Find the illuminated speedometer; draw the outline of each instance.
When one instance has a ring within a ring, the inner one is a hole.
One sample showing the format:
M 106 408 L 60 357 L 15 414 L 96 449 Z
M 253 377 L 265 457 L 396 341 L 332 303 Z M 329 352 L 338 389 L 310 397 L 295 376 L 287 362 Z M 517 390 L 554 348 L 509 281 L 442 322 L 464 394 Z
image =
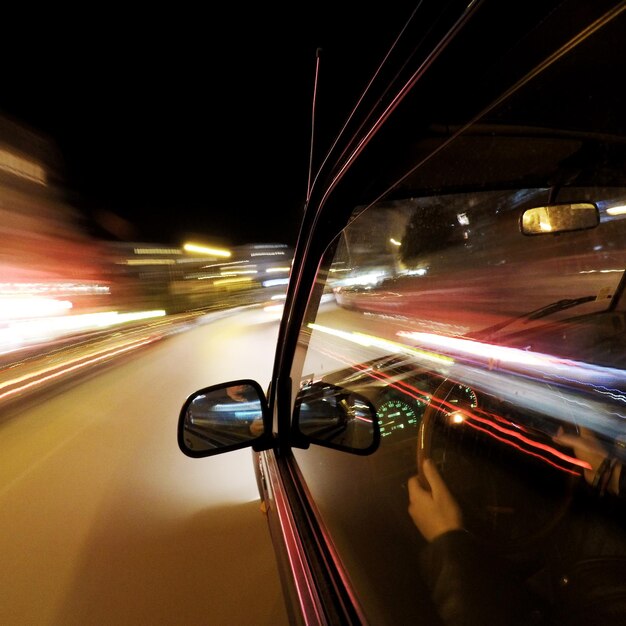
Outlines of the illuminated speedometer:
M 379 420 L 381 437 L 384 438 L 392 434 L 409 429 L 409 431 L 416 429 L 418 420 L 417 415 L 413 407 L 405 401 L 395 399 L 386 401 L 378 407 L 377 414 Z

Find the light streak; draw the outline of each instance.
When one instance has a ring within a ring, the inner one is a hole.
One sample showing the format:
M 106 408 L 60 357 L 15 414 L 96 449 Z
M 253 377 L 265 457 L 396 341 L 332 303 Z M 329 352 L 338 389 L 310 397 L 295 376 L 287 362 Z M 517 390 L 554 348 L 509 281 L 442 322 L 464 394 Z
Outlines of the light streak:
M 184 251 L 214 256 L 227 258 L 231 257 L 231 252 L 225 249 L 216 248 L 190 243 L 185 243 L 183 247 Z
M 480 342 L 476 340 L 430 333 L 407 331 L 399 331 L 398 335 L 430 347 L 438 347 L 460 356 L 481 357 L 489 370 L 505 370 L 504 365 L 522 366 L 522 373 L 531 373 L 535 375 L 537 371 L 546 377 L 550 376 L 571 386 L 586 386 L 597 392 L 605 394 L 612 393 L 622 396 L 620 389 L 611 389 L 606 387 L 607 381 L 619 386 L 626 384 L 626 377 L 624 371 L 620 369 L 578 361 L 526 350 Z
M 367 347 L 376 347 L 386 349 L 394 353 L 401 353 L 436 362 L 440 364 L 450 365 L 454 363 L 454 359 L 451 357 L 408 346 L 405 344 L 358 332 L 348 332 L 332 328 L 315 323 L 309 323 L 308 327 L 346 340 Z
M 125 313 L 120 313 L 113 311 L 85 314 L 56 316 L 27 319 L 18 319 L 10 320 L 0 331 L 0 354 L 6 354 L 18 350 L 22 347 L 36 342 L 47 341 L 57 338 L 72 332 L 112 327 L 135 321 L 163 317 L 167 314 L 164 310 L 153 310 Z
M 69 373 L 97 363 L 123 353 L 131 351 L 157 340 L 153 338 L 134 342 L 121 348 L 110 350 L 105 350 L 95 356 L 89 358 L 81 357 L 70 360 L 60 366 L 45 368 L 2 383 L 0 385 L 0 390 L 16 385 L 16 387 L 0 393 L 0 400 L 17 394 L 25 390 L 34 388 L 52 380 L 68 374 Z
M 551 465 L 570 473 L 577 473 L 572 470 L 561 466 L 541 454 L 523 447 L 508 439 L 470 422 L 470 420 L 485 423 L 490 427 L 508 436 L 523 442 L 528 445 L 554 456 L 563 461 L 587 469 L 591 469 L 588 463 L 564 453 L 551 446 L 532 439 L 515 430 L 511 430 L 466 410 L 462 409 L 440 398 L 432 397 L 429 401 L 436 404 L 438 410 L 446 410 L 465 418 L 458 423 L 466 423 L 470 426 L 482 431 L 496 439 L 532 456 L 538 457 Z M 381 371 L 374 372 L 370 367 L 357 363 L 352 363 L 344 358 L 323 349 L 319 350 L 347 364 L 353 369 L 363 372 L 371 378 L 382 382 L 406 395 L 422 402 L 429 395 L 404 381 L 389 382 L 393 378 Z M 315 324 L 308 324 L 312 328 L 323 329 L 329 334 L 347 339 L 363 345 L 370 345 L 359 332 L 354 334 L 326 327 L 319 327 Z M 500 421 L 511 424 L 511 422 L 498 415 Z M 385 345 L 386 341 L 376 337 Z
M 503 437 L 500 437 L 484 428 L 481 427 L 475 424 L 467 423 L 467 425 L 488 435 L 512 447 L 520 450 L 525 454 L 536 457 L 562 471 L 575 475 L 580 475 L 577 471 L 567 468 L 561 466 L 542 455 L 524 448 L 521 446 Z
M 607 208 L 606 211 L 607 214 L 613 216 L 626 214 L 626 206 L 624 205 L 618 205 L 620 206 L 615 206 Z

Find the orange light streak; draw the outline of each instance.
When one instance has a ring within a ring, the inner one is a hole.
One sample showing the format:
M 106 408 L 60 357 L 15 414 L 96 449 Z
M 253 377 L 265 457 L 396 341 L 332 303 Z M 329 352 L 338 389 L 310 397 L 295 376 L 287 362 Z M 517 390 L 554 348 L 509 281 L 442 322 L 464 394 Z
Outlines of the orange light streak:
M 96 363 L 120 354 L 130 351 L 157 340 L 153 338 L 137 342 L 115 350 L 103 351 L 100 355 L 86 360 L 82 359 L 73 359 L 67 363 L 76 363 L 68 367 L 54 368 L 47 368 L 34 373 L 17 378 L 0 384 L 0 389 L 6 388 L 24 381 L 29 381 L 17 387 L 8 390 L 0 394 L 0 400 L 16 394 L 22 391 L 35 387 L 71 372 Z M 49 372 L 52 371 L 49 375 L 38 377 L 43 373 Z

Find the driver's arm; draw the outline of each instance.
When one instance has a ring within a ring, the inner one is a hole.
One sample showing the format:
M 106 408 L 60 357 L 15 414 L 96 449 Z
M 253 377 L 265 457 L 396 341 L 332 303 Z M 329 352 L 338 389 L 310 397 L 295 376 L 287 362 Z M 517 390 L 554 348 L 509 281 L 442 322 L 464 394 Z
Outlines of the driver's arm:
M 447 626 L 483 626 L 488 623 L 502 626 L 527 624 L 531 605 L 530 598 L 522 582 L 511 575 L 505 564 L 486 552 L 463 528 L 460 508 L 431 461 L 426 459 L 422 469 L 431 491 L 421 486 L 416 475 L 409 480 L 409 514 L 428 543 L 421 556 L 420 569 L 440 615 Z
M 409 513 L 415 525 L 427 541 L 431 541 L 437 537 L 449 531 L 463 529 L 463 523 L 461 510 L 436 468 L 432 460 L 426 459 L 423 464 L 423 473 L 430 490 L 421 487 L 418 476 L 411 477 L 408 484 L 409 496 Z

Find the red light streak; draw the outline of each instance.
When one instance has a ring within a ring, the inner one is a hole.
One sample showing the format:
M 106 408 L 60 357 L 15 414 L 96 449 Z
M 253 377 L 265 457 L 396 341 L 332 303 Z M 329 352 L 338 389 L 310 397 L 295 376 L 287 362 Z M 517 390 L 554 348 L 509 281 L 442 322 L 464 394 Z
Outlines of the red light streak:
M 479 417 L 475 414 L 468 413 L 468 418 L 474 420 L 485 423 L 494 428 L 511 436 L 521 440 L 537 448 L 542 449 L 565 461 L 578 466 L 584 469 L 591 470 L 592 468 L 590 464 L 575 457 L 563 453 L 549 445 L 540 443 L 526 437 L 518 432 L 507 429 L 494 423 L 488 419 Z
M 563 461 L 584 469 L 591 469 L 590 465 L 586 462 L 566 454 L 551 446 L 533 440 L 516 431 L 508 429 L 495 423 L 496 420 L 507 423 L 512 423 L 503 417 L 493 413 L 494 421 L 476 415 L 449 403 L 442 399 L 434 397 L 430 398 L 429 394 L 403 381 L 389 382 L 392 377 L 382 372 L 374 372 L 367 366 L 357 363 L 351 363 L 346 359 L 328 350 L 320 349 L 319 351 L 344 363 L 353 369 L 365 373 L 372 379 L 384 382 L 389 386 L 414 399 L 422 401 L 426 398 L 432 403 L 436 403 L 436 408 L 442 410 L 453 410 L 461 414 L 466 418 L 464 423 L 487 434 L 495 439 L 513 447 L 529 455 L 537 457 L 549 464 L 563 471 L 577 475 L 577 471 L 563 467 L 542 455 L 527 449 L 503 437 L 499 437 L 489 430 L 469 422 L 473 420 L 484 423 L 511 437 L 518 439 L 531 446 L 554 456 Z M 519 427 L 528 432 L 524 427 Z
M 466 421 L 465 423 L 469 426 L 486 434 L 512 447 L 517 449 L 526 454 L 536 457 L 562 471 L 578 476 L 579 472 L 560 466 L 542 455 L 526 449 L 513 442 L 502 437 L 500 437 L 486 429 Z
M 561 460 L 584 469 L 591 469 L 591 466 L 586 462 L 566 454 L 549 445 L 534 440 L 527 437 L 516 431 L 504 427 L 489 419 L 480 417 L 476 414 L 460 408 L 437 397 L 438 409 L 443 407 L 461 414 L 465 418 L 463 423 L 480 431 L 527 454 L 540 458 L 551 465 L 567 472 L 577 474 L 578 472 L 565 468 L 557 464 L 540 454 L 531 451 L 516 444 L 508 439 L 499 436 L 487 429 L 472 423 L 472 421 L 480 422 L 509 436 L 524 442 L 528 445 L 541 450 L 558 458 Z M 507 421 L 499 415 L 501 421 Z

